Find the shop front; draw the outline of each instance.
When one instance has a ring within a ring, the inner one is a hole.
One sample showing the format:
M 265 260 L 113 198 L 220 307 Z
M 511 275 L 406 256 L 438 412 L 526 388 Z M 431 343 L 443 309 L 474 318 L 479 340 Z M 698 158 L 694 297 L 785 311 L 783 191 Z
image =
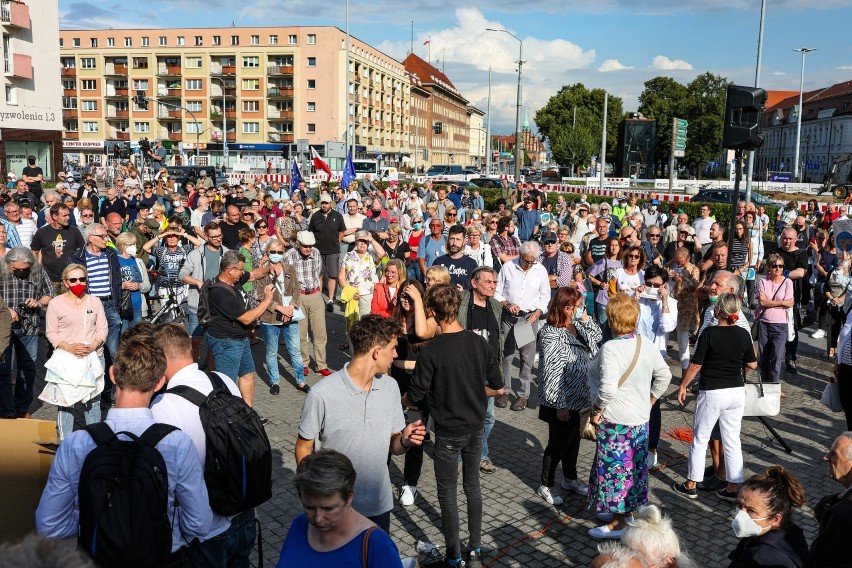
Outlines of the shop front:
M 27 166 L 28 156 L 36 156 L 36 165 L 42 168 L 45 180 L 55 180 L 57 172 L 61 170 L 63 162 L 61 131 L 4 128 L 0 130 L 0 162 L 2 166 L 3 180 L 9 172 L 14 172 L 16 176 L 21 177 L 23 168 Z

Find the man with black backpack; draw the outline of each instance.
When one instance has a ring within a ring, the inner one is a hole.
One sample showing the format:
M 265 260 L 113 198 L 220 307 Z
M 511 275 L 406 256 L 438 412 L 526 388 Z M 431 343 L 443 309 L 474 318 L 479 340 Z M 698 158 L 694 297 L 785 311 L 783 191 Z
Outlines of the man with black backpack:
M 271 494 L 271 449 L 263 427 L 253 412 L 242 400 L 236 384 L 229 378 L 219 373 L 208 373 L 201 371 L 193 358 L 190 338 L 183 326 L 171 322 L 157 327 L 153 332 L 156 343 L 163 349 L 167 362 L 165 374 L 167 390 L 152 401 L 152 412 L 157 422 L 174 425 L 190 436 L 204 469 L 213 517 L 209 533 L 192 543 L 187 550 L 187 560 L 190 566 L 203 566 L 211 568 L 248 568 L 256 537 L 254 506 L 266 501 Z M 245 428 L 245 436 L 216 436 L 217 424 L 224 413 L 213 411 L 214 397 L 222 404 L 245 419 L 225 427 L 236 435 Z M 222 479 L 238 479 L 238 486 L 247 488 L 244 494 L 242 490 L 234 503 L 232 492 L 223 487 Z M 218 469 L 225 475 L 217 476 L 206 467 L 209 462 L 225 464 Z M 245 466 L 228 462 L 228 456 L 247 457 Z M 232 452 L 233 440 L 250 445 Z M 220 382 L 226 388 L 219 393 L 213 382 Z
M 165 384 L 166 356 L 151 336 L 136 334 L 122 342 L 109 375 L 115 386 L 116 403 L 103 422 L 91 425 L 68 436 L 59 447 L 36 513 L 36 531 L 42 536 L 50 538 L 78 538 L 79 546 L 88 552 L 99 565 L 127 568 L 184 566 L 184 545 L 209 533 L 212 517 L 201 465 L 189 436 L 172 426 L 156 423 L 148 407 L 154 392 Z

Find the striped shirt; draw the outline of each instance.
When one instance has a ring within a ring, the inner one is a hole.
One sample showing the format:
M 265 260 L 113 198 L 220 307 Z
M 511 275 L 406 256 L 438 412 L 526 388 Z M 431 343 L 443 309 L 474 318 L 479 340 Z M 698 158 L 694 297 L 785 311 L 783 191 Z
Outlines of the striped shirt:
M 106 297 L 111 295 L 110 280 L 110 272 L 109 259 L 106 252 L 102 251 L 98 256 L 93 255 L 86 246 L 84 249 L 86 263 L 86 267 L 88 272 L 88 289 L 90 294 L 99 297 Z
M 292 248 L 285 253 L 283 259 L 284 263 L 292 265 L 296 270 L 300 286 L 303 291 L 314 290 L 321 287 L 321 276 L 323 268 L 322 258 L 318 250 L 314 247 L 307 258 L 303 257 L 300 251 L 296 248 Z
M 34 235 L 37 229 L 36 224 L 30 219 L 22 219 L 20 223 L 15 225 L 22 247 L 30 248 Z

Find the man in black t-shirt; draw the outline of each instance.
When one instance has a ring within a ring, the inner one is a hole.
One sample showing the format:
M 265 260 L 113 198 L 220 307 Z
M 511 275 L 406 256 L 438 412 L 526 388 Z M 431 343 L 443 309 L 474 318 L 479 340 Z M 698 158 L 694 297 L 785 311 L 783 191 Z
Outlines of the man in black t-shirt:
M 219 224 L 222 231 L 223 241 L 223 245 L 227 248 L 233 250 L 239 250 L 242 244 L 239 237 L 239 230 L 250 228 L 247 224 L 240 220 L 240 211 L 235 205 L 228 205 L 226 211 L 225 219 Z
M 477 267 L 476 261 L 464 254 L 465 240 L 465 230 L 463 226 L 455 225 L 449 229 L 446 246 L 447 250 L 447 254 L 440 256 L 434 261 L 433 265 L 440 265 L 445 267 L 449 270 L 451 284 L 458 287 L 462 290 L 469 290 L 471 287 L 471 275 Z
M 242 285 L 256 277 L 266 276 L 262 273 L 252 274 L 244 270 L 245 259 L 239 251 L 230 250 L 221 257 L 220 272 L 215 282 L 210 286 L 208 303 L 212 319 L 206 327 L 206 336 L 213 358 L 216 370 L 236 381 L 241 394 L 246 403 L 251 407 L 253 400 L 255 367 L 248 338 L 249 331 L 254 322 L 263 314 L 273 299 L 273 284 L 269 284 L 264 290 L 263 299 L 254 309 L 247 309 L 241 291 Z
M 596 236 L 590 239 L 583 256 L 583 261 L 588 268 L 606 255 L 609 241 L 609 224 L 607 220 L 603 219 L 598 219 L 595 226 Z
M 783 230 L 780 241 L 780 246 L 777 251 L 784 261 L 784 276 L 788 277 L 793 282 L 794 292 L 794 339 L 786 343 L 785 357 L 787 370 L 793 374 L 797 374 L 796 362 L 798 346 L 798 333 L 802 323 L 800 314 L 802 286 L 808 264 L 808 254 L 806 249 L 796 248 L 797 232 L 792 226 Z
M 85 246 L 85 241 L 79 230 L 75 227 L 70 226 L 70 210 L 65 204 L 55 203 L 49 210 L 47 214 L 49 222 L 36 231 L 31 243 L 31 248 L 44 268 L 54 286 L 55 295 L 60 294 L 61 276 L 63 271 L 69 263 L 69 258 L 73 252 Z
M 308 230 L 315 234 L 316 246 L 322 257 L 324 273 L 328 280 L 328 300 L 327 311 L 332 311 L 340 264 L 340 243 L 346 230 L 345 222 L 341 214 L 333 209 L 332 198 L 327 194 L 323 194 L 320 198 L 320 210 L 315 212 L 311 217 L 308 224 Z
M 29 190 L 38 199 L 40 199 L 42 195 L 42 182 L 44 181 L 43 170 L 36 165 L 36 157 L 31 154 L 28 158 L 28 165 L 22 169 L 22 181 L 26 182 Z

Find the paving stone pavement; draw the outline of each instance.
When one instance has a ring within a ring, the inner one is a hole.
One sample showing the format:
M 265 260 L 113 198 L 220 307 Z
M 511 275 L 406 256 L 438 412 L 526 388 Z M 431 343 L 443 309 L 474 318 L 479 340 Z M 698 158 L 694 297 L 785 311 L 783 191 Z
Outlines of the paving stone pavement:
M 537 398 L 534 390 L 528 411 L 518 412 L 497 408 L 496 423 L 489 442 L 492 460 L 498 469 L 494 474 L 481 476 L 484 511 L 482 534 L 486 566 L 587 566 L 596 553 L 597 542 L 585 532 L 597 524 L 591 512 L 585 510 L 585 499 L 570 493 L 560 507 L 549 506 L 536 495 L 547 428 L 537 417 Z M 832 366 L 824 357 L 824 344 L 801 334 L 798 376 L 783 372 L 782 414 L 768 420 L 794 451 L 788 455 L 755 418 L 744 419 L 742 431 L 743 452 L 747 476 L 779 463 L 789 469 L 804 483 L 809 505 L 793 517 L 811 542 L 818 528 L 811 509 L 823 495 L 839 491 L 840 486 L 828 479 L 822 457 L 837 434 L 844 430 L 843 414 L 832 414 L 818 402 Z M 693 502 L 671 492 L 670 483 L 685 479 L 688 445 L 668 435 L 675 428 L 692 426 L 694 396 L 682 410 L 675 399 L 680 375 L 676 360 L 671 360 L 674 378 L 663 403 L 663 433 L 659 449 L 663 468 L 650 478 L 650 500 L 670 516 L 686 550 L 701 567 L 724 566 L 737 541 L 731 529 L 734 505 L 706 492 Z M 291 482 L 295 467 L 294 450 L 299 418 L 304 397 L 294 386 L 293 374 L 282 345 L 282 390 L 279 396 L 269 395 L 263 368 L 263 342 L 254 347 L 259 376 L 255 393 L 255 408 L 270 421 L 266 428 L 273 448 L 274 486 L 272 499 L 257 510 L 262 527 L 265 563 L 274 566 L 291 521 L 301 510 Z M 403 556 L 415 555 L 417 540 L 429 541 L 443 548 L 438 501 L 431 459 L 431 442 L 428 445 L 416 504 L 406 509 L 397 503 L 392 513 L 391 535 Z M 339 369 L 349 358 L 338 346 L 346 341 L 342 315 L 337 311 L 328 317 L 328 359 L 333 369 Z M 594 443 L 582 441 L 578 469 L 582 478 L 588 473 L 594 451 Z M 402 483 L 403 457 L 394 457 L 389 468 L 396 492 Z M 459 495 L 462 543 L 467 539 L 465 500 L 460 486 Z M 55 419 L 55 409 L 47 404 L 33 412 L 37 418 Z M 307 380 L 311 385 L 323 378 L 313 371 Z M 43 387 L 41 374 L 36 386 L 37 394 Z

